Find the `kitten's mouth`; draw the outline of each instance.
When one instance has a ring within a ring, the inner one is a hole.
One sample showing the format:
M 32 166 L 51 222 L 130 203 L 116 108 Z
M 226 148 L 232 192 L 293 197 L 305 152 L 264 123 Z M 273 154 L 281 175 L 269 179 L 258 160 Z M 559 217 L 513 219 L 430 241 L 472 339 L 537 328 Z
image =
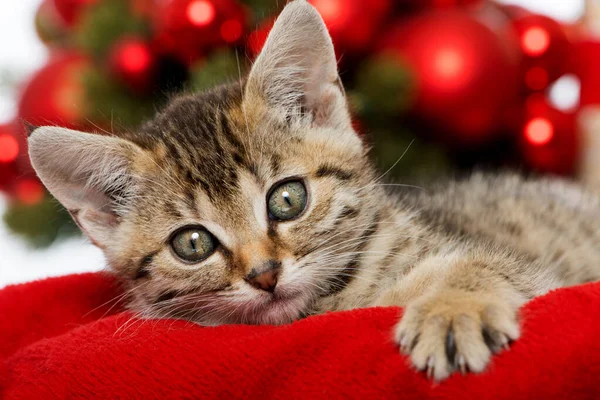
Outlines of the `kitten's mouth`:
M 282 304 L 294 299 L 296 296 L 285 293 L 277 292 L 273 292 L 275 293 L 268 294 L 265 300 L 265 305 L 268 306 Z
M 258 320 L 262 323 L 279 325 L 292 322 L 300 318 L 306 306 L 306 301 L 300 292 L 285 290 L 276 290 L 273 293 L 265 294 L 263 306 L 257 314 Z
M 292 290 L 288 288 L 276 288 L 273 292 L 268 294 L 268 304 L 276 303 L 280 303 L 292 300 L 300 296 L 301 292 L 297 290 Z

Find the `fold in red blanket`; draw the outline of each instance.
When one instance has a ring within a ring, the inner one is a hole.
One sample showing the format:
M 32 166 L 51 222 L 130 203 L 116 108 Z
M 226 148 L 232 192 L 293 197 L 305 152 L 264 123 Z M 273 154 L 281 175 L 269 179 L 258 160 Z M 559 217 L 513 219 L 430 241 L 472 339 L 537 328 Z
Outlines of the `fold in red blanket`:
M 107 274 L 82 274 L 7 287 L 0 292 L 0 399 L 100 398 L 292 398 L 329 399 L 343 398 L 464 399 L 600 399 L 600 283 L 555 291 L 528 304 L 522 311 L 522 337 L 511 349 L 496 356 L 488 370 L 480 375 L 453 376 L 440 384 L 434 384 L 412 369 L 391 340 L 392 328 L 402 313 L 398 308 L 363 309 L 311 317 L 286 326 L 241 326 L 201 327 L 184 321 L 166 320 L 135 320 L 111 301 L 120 295 L 117 285 Z

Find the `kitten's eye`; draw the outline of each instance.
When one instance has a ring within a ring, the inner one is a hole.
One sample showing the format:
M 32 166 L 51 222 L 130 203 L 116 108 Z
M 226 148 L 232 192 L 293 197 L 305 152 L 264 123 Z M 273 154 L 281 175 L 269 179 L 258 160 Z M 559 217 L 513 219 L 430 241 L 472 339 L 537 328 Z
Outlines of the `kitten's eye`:
M 293 219 L 299 216 L 305 209 L 307 202 L 307 192 L 304 184 L 300 181 L 288 181 L 272 188 L 268 198 L 268 209 L 271 219 L 281 221 L 285 221 Z
M 217 242 L 215 238 L 205 229 L 201 227 L 190 227 L 178 231 L 173 237 L 171 241 L 171 246 L 178 257 L 188 262 L 199 262 L 209 257 L 215 250 Z

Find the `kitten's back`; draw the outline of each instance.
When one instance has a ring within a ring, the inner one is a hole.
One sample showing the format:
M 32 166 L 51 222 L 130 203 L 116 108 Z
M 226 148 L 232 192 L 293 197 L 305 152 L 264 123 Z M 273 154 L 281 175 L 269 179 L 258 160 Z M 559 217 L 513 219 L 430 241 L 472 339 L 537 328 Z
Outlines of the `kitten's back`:
M 529 257 L 539 259 L 560 271 L 565 285 L 600 279 L 597 266 L 600 262 L 600 250 L 597 245 L 600 241 L 600 232 L 597 228 L 600 203 L 596 195 L 573 183 L 558 179 L 526 179 L 514 174 L 505 174 L 496 175 L 477 173 L 468 178 L 437 185 L 430 190 L 414 191 L 402 197 L 403 201 L 418 212 L 419 218 L 438 231 L 472 241 L 486 241 L 494 244 L 507 246 Z

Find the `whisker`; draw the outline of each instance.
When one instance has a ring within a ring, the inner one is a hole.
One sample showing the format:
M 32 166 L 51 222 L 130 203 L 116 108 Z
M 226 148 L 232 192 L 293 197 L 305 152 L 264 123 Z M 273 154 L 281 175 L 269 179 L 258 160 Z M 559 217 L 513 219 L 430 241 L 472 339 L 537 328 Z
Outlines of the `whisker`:
M 382 175 L 375 179 L 375 182 L 379 182 L 382 179 L 391 171 L 395 168 L 397 164 L 401 161 L 413 144 L 414 142 L 414 138 L 408 145 L 406 149 L 404 151 L 392 166 L 385 171 Z

